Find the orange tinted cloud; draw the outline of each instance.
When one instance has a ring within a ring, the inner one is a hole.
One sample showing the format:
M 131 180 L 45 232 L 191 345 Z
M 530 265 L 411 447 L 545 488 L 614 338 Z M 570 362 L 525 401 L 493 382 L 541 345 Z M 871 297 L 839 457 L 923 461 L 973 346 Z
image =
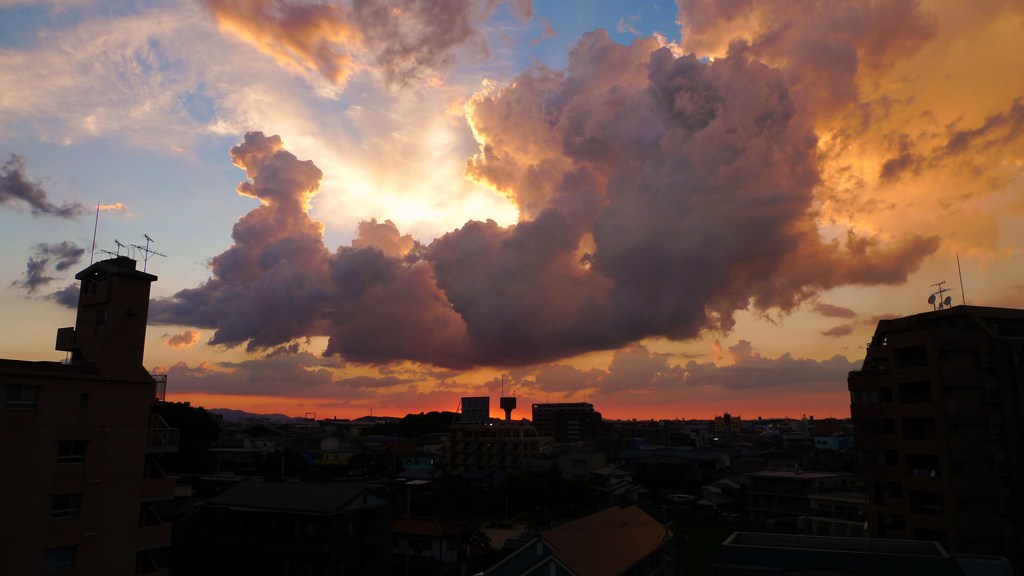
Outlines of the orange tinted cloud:
M 193 347 L 199 340 L 200 332 L 197 330 L 188 330 L 186 331 L 172 336 L 166 340 L 166 344 L 170 347 L 176 349 L 185 349 Z

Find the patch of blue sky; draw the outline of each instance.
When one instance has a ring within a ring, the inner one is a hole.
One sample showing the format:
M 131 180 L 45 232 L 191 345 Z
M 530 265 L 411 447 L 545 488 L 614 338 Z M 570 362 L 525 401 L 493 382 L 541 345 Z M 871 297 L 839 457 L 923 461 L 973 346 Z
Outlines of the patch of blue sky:
M 44 26 L 52 26 L 52 21 L 49 9 L 42 5 L 31 4 L 27 5 L 16 5 L 0 9 L 0 48 L 22 48 L 30 46 L 35 43 L 40 29 Z

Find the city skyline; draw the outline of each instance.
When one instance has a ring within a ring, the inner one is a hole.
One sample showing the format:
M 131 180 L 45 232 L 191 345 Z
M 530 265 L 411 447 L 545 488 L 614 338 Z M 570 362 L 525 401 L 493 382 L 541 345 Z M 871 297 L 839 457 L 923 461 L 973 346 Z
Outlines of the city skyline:
M 724 5 L 712 2 L 649 2 L 628 6 L 567 2 L 435 3 L 435 11 L 397 0 L 362 5 L 285 2 L 0 2 L 0 112 L 0 226 L 4 241 L 0 320 L 19 331 L 0 345 L 0 357 L 54 361 L 54 330 L 73 324 L 73 274 L 109 251 L 130 253 L 155 276 L 144 366 L 169 375 L 167 400 L 265 413 L 350 417 L 456 409 L 460 397 L 516 393 L 521 405 L 589 401 L 607 418 L 708 418 L 726 411 L 742 417 L 849 417 L 848 371 L 859 369 L 877 320 L 932 310 L 928 298 L 942 281 L 953 304 L 1023 307 L 1024 77 L 1024 54 L 1012 49 L 1024 25 L 1024 10 L 1000 3 L 880 2 Z

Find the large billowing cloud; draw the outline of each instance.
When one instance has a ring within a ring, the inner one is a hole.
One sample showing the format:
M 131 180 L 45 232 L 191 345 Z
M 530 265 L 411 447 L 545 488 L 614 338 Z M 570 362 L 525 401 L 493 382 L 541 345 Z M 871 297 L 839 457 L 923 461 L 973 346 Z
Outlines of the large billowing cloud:
M 387 83 L 405 83 L 430 71 L 437 71 L 451 65 L 456 47 L 471 44 L 477 53 L 486 52 L 486 44 L 475 26 L 489 15 L 499 0 L 356 0 L 344 3 L 328 3 L 285 0 L 206 0 L 220 29 L 231 33 L 250 43 L 283 65 L 301 70 L 312 70 L 337 86 L 343 86 L 354 72 L 366 68 L 369 60 L 381 68 Z M 510 2 L 513 12 L 527 19 L 532 11 L 529 0 Z
M 211 261 L 213 276 L 206 284 L 154 305 L 153 320 L 216 329 L 211 343 L 266 349 L 309 335 L 330 336 L 326 352 L 361 362 L 383 363 L 403 359 L 451 367 L 525 364 L 617 347 L 649 337 L 691 338 L 708 328 L 730 329 L 734 312 L 749 307 L 790 309 L 823 288 L 853 283 L 900 283 L 936 245 L 936 239 L 910 237 L 887 244 L 850 233 L 843 242 L 822 242 L 813 219 L 812 202 L 818 181 L 816 135 L 795 108 L 782 73 L 739 52 L 706 64 L 693 56 L 678 57 L 651 38 L 622 47 L 600 32 L 586 35 L 576 47 L 566 73 L 532 69 L 498 92 L 478 94 L 468 113 L 483 150 L 467 164 L 467 175 L 505 193 L 521 207 L 522 220 L 511 228 L 474 220 L 424 246 L 401 234 L 392 223 L 365 222 L 356 241 L 330 254 L 322 241 L 322 226 L 306 214 L 321 175 L 316 166 L 285 151 L 280 138 L 251 132 L 231 156 L 250 178 L 237 191 L 262 203 L 234 226 L 234 245 Z

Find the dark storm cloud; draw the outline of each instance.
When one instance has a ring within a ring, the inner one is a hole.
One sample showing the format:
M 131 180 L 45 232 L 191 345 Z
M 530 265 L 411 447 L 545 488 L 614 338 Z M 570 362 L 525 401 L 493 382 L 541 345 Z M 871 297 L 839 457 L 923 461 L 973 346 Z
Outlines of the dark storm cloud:
M 618 348 L 649 337 L 692 338 L 707 329 L 730 330 L 736 310 L 790 310 L 828 288 L 852 284 L 902 283 L 938 245 L 938 238 L 909 236 L 886 242 L 854 234 L 829 242 L 821 240 L 814 216 L 814 192 L 819 180 L 816 134 L 787 85 L 787 73 L 753 58 L 743 46 L 712 62 L 676 55 L 653 39 L 639 39 L 628 47 L 615 43 L 603 31 L 585 35 L 572 51 L 566 72 L 532 68 L 500 90 L 475 96 L 468 115 L 482 148 L 467 164 L 466 175 L 507 195 L 520 207 L 521 221 L 512 226 L 473 221 L 422 246 L 387 221 L 362 223 L 357 240 L 332 252 L 323 245 L 322 226 L 306 213 L 319 184 L 320 170 L 286 151 L 280 138 L 251 132 L 231 155 L 249 178 L 237 191 L 262 203 L 234 226 L 232 247 L 212 259 L 210 280 L 153 305 L 153 321 L 215 329 L 211 343 L 266 351 L 309 336 L 328 336 L 327 354 L 376 365 L 404 359 L 456 369 L 478 365 L 527 365 L 596 350 Z M 669 370 L 665 382 L 679 377 Z
M 51 275 L 51 271 L 64 272 L 79 263 L 84 253 L 84 249 L 69 241 L 65 241 L 57 244 L 37 244 L 27 262 L 24 278 L 12 284 L 22 288 L 29 294 L 34 294 L 39 288 L 49 284 L 59 278 Z
M 65 218 L 75 218 L 85 213 L 83 206 L 77 203 L 70 203 L 58 205 L 51 202 L 46 191 L 39 183 L 29 180 L 26 174 L 24 158 L 13 153 L 0 167 L 0 206 L 12 205 L 21 202 L 29 206 L 33 216 L 47 215 Z
M 355 0 L 349 3 L 321 3 L 285 0 L 205 0 L 220 28 L 236 35 L 285 64 L 312 69 L 336 85 L 343 86 L 351 74 L 365 67 L 364 57 L 380 67 L 388 83 L 403 84 L 423 75 L 424 71 L 445 69 L 453 62 L 455 48 L 469 45 L 475 54 L 486 54 L 488 47 L 475 26 L 489 16 L 500 0 Z M 513 14 L 525 19 L 532 17 L 532 3 L 528 0 L 514 0 L 509 3 Z

